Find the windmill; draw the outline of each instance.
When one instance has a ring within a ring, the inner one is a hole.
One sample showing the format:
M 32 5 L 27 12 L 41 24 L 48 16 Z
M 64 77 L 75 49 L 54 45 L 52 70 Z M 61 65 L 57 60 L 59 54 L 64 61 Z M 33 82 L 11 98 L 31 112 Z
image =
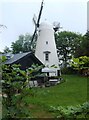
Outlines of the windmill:
M 36 41 L 34 40 L 37 40 L 37 33 L 40 23 L 39 25 L 41 17 L 43 8 L 44 0 L 42 0 L 40 9 L 38 17 L 38 19 L 34 13 L 33 22 L 35 26 L 35 28 L 31 41 L 30 45 L 31 47 L 31 51 L 32 49 L 32 43 Z M 63 28 L 61 27 L 60 27 L 60 23 L 58 22 L 53 22 L 53 28 L 56 33 L 59 29 L 60 28 Z
M 37 19 L 35 15 L 34 14 L 33 20 L 35 27 L 35 28 L 31 41 L 31 50 L 32 48 L 32 44 L 34 40 L 37 35 L 37 30 L 39 26 L 39 23 L 40 21 L 43 8 L 43 4 L 44 0 L 42 0 L 40 9 L 39 14 Z
M 60 27 L 60 22 L 55 21 L 54 23 L 53 21 L 53 28 L 55 32 L 56 32 L 63 27 Z
M 32 37 L 31 44 L 32 46 L 32 43 L 36 40 L 35 56 L 46 66 L 44 67 L 49 67 L 49 69 L 53 69 L 50 71 L 55 71 L 55 73 L 50 73 L 50 75 L 58 75 L 58 71 L 60 70 L 59 66 L 59 62 L 57 52 L 56 45 L 55 41 L 54 32 L 57 32 L 60 27 L 60 23 L 56 22 L 55 21 L 53 25 L 49 23 L 46 21 L 45 21 L 41 23 L 40 24 L 40 19 L 42 14 L 43 6 L 43 0 L 42 0 L 40 9 L 38 17 L 38 20 L 34 14 L 33 21 L 35 25 L 35 29 Z M 55 66 L 55 68 L 53 67 L 51 66 Z M 37 41 L 36 39 L 37 36 Z

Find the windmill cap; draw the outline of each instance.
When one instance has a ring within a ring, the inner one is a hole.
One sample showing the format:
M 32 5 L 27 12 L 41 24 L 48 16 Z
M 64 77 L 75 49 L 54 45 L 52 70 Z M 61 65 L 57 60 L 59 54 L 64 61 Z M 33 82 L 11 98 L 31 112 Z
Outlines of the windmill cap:
M 42 22 L 39 27 L 39 29 L 53 29 L 53 25 L 46 21 L 44 22 Z

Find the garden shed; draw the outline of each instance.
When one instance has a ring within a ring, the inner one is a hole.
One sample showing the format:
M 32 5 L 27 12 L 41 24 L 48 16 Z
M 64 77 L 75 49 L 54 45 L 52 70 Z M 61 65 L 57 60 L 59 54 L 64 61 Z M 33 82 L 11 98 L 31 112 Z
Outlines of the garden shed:
M 27 52 L 23 53 L 11 54 L 8 53 L 4 55 L 8 58 L 7 59 L 4 63 L 4 64 L 9 65 L 16 64 L 20 64 L 21 66 L 19 67 L 23 70 L 26 70 L 28 68 L 33 64 L 43 65 L 41 61 L 31 52 Z

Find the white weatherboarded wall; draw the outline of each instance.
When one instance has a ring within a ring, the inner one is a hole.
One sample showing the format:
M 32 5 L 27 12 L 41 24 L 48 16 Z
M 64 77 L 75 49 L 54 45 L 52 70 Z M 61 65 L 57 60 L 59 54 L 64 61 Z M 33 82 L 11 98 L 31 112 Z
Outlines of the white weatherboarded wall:
M 44 65 L 49 67 L 53 65 L 57 66 L 56 70 L 57 69 L 59 69 L 59 64 L 58 66 L 59 63 L 57 53 L 55 41 L 54 34 L 53 26 L 46 22 L 44 22 L 40 24 L 39 29 L 38 37 L 36 45 L 36 49 L 35 54 L 36 56 Z M 46 54 L 45 56 L 46 52 L 48 55 L 48 60 L 46 60 Z

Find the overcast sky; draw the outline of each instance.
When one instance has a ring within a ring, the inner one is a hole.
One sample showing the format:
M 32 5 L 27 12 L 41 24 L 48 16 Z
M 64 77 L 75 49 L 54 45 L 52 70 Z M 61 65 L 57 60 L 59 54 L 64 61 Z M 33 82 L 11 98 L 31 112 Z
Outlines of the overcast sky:
M 7 28 L 0 28 L 0 51 L 2 51 L 5 47 L 6 46 L 10 47 L 12 42 L 13 42 L 18 39 L 18 37 L 19 35 L 28 33 L 32 35 L 32 34 L 34 31 L 34 25 L 32 21 L 32 19 L 35 13 L 37 17 L 39 12 L 41 1 L 42 0 L 0 0 L 0 24 L 3 24 L 7 26 Z M 85 34 L 87 30 L 87 0 L 44 0 L 44 5 L 41 18 L 41 22 L 45 21 L 45 18 L 48 22 L 52 23 L 55 21 L 61 22 L 60 23 L 60 24 L 63 28 L 62 27 L 62 31 L 66 30 L 68 31 L 77 32 L 83 34 Z

